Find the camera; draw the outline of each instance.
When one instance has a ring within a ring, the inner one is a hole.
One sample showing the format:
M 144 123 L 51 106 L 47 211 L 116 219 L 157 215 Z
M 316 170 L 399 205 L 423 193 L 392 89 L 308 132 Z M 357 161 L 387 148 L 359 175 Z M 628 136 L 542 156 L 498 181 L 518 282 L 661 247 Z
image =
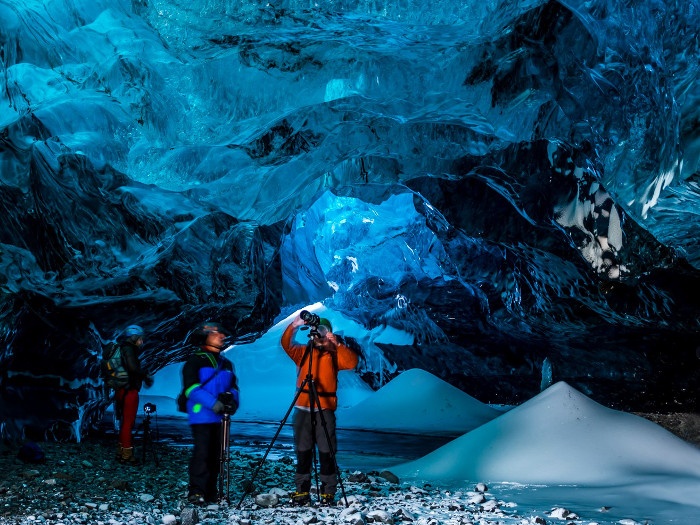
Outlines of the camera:
M 305 310 L 300 311 L 300 317 L 305 323 L 313 328 L 317 328 L 320 322 L 320 317 L 316 314 L 311 313 Z
M 306 310 L 302 310 L 299 315 L 300 317 L 311 329 L 309 333 L 309 339 L 320 335 L 318 331 L 318 326 L 320 322 L 320 317 L 316 314 L 314 314 Z
M 217 400 L 221 402 L 224 406 L 223 413 L 226 414 L 233 414 L 238 409 L 236 401 L 232 392 L 222 392 L 217 396 Z
M 144 404 L 143 409 L 146 414 L 155 413 L 157 408 L 155 404 L 151 403 L 148 403 Z

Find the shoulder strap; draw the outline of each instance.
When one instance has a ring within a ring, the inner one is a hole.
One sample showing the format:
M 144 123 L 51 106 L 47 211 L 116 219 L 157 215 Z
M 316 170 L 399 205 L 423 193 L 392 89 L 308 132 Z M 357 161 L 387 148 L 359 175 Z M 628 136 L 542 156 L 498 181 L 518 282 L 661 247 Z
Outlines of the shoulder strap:
M 105 357 L 107 360 L 112 359 L 116 352 L 120 349 L 120 345 L 118 343 L 114 342 L 115 343 L 108 343 L 107 348 L 111 347 L 111 352 Z
M 331 353 L 332 361 L 335 374 L 337 376 L 339 371 L 337 351 Z
M 213 379 L 218 374 L 221 369 L 219 368 L 217 368 L 213 374 L 202 383 L 200 384 L 199 388 L 201 388 Z
M 123 368 L 128 371 L 128 367 L 125 361 L 125 358 L 123 349 L 121 344 L 116 344 L 115 347 L 114 351 L 110 357 L 111 360 L 114 357 L 118 351 L 119 354 L 119 367 Z
M 216 377 L 221 370 L 221 365 L 222 361 L 217 362 L 217 368 L 216 368 L 214 373 L 202 383 L 198 386 L 195 388 L 201 388 L 209 382 L 215 377 Z M 194 390 L 196 389 L 191 389 Z

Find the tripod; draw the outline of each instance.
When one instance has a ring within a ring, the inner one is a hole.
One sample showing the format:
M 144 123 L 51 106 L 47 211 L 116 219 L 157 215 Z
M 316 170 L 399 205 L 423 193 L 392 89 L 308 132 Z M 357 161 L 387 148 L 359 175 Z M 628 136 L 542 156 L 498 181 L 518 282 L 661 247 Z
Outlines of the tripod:
M 159 467 L 159 460 L 156 447 L 156 442 L 154 441 L 151 429 L 151 412 L 155 412 L 155 406 L 148 403 L 144 406 L 145 415 L 141 425 L 142 431 L 142 464 L 145 464 L 147 452 L 151 452 L 155 465 Z
M 318 490 L 318 475 L 316 467 L 316 414 L 318 414 L 321 422 L 325 437 L 338 481 L 345 506 L 349 506 L 337 461 L 335 451 L 329 434 L 312 371 L 313 350 L 313 336 L 318 333 L 313 328 L 310 333 L 305 352 L 300 362 L 303 363 L 308 357 L 308 369 L 306 377 L 298 388 L 294 398 L 278 427 L 276 432 L 250 480 L 244 486 L 245 491 L 237 506 L 239 508 L 247 495 L 254 490 L 254 482 L 268 455 L 295 405 L 298 398 L 303 391 L 308 392 L 311 415 L 312 434 L 314 442 L 312 446 L 313 454 L 314 472 L 316 476 L 316 484 Z
M 225 409 L 223 414 L 223 418 L 221 426 L 221 430 L 222 434 L 221 439 L 220 462 L 219 477 L 219 492 L 218 496 L 219 502 L 223 502 L 230 503 L 230 442 L 230 426 L 231 414 L 229 410 Z

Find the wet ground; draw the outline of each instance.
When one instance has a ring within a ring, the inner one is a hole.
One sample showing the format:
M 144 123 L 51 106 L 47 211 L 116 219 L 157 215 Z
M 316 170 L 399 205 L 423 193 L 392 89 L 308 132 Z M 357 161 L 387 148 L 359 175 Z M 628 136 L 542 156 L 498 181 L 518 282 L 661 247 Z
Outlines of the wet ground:
M 337 429 L 338 451 L 337 456 L 338 466 L 342 469 L 368 471 L 386 469 L 393 465 L 422 457 L 458 436 L 430 436 Z M 292 428 L 290 424 L 243 422 L 235 422 L 230 425 L 230 446 L 242 452 L 262 455 L 267 454 L 267 458 L 272 459 L 293 454 Z M 181 418 L 152 415 L 149 419 L 139 414 L 134 435 L 136 448 L 143 447 L 144 437 L 150 436 L 155 448 L 162 446 L 187 447 L 192 445 L 189 424 Z M 102 430 L 107 434 L 116 434 L 111 414 L 107 414 L 103 422 Z

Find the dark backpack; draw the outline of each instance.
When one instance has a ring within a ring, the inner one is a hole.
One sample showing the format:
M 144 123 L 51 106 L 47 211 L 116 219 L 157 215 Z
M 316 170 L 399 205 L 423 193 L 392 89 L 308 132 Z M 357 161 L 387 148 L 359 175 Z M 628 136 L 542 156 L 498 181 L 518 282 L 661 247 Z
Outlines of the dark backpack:
M 101 370 L 104 381 L 107 386 L 116 389 L 126 387 L 129 382 L 129 376 L 127 371 L 123 364 L 120 345 L 112 341 L 103 348 L 101 363 Z
M 46 457 L 44 451 L 35 443 L 30 441 L 23 444 L 20 449 L 18 453 L 18 458 L 26 463 L 32 463 L 34 464 L 45 463 Z

